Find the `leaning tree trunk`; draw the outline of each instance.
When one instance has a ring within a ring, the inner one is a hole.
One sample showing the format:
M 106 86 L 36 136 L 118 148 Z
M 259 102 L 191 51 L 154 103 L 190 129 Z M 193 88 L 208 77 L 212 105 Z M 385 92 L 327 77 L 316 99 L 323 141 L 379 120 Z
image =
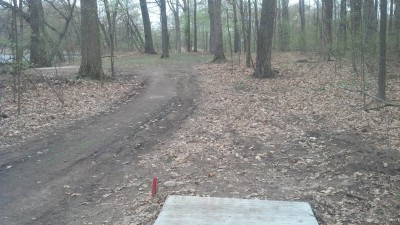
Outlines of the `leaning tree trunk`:
M 97 0 L 81 0 L 81 35 L 82 40 L 81 47 L 81 63 L 79 71 L 79 75 L 82 77 L 87 77 L 93 79 L 101 79 L 103 74 L 102 67 L 102 63 L 100 45 L 100 33 L 98 24 L 97 11 Z
M 161 12 L 161 16 L 162 34 L 162 53 L 161 58 L 168 58 L 169 56 L 169 44 L 168 29 L 167 22 L 166 5 L 165 0 L 160 0 Z
M 273 72 L 271 63 L 272 57 L 272 44 L 274 21 L 276 5 L 276 0 L 263 0 L 262 3 L 261 16 L 260 21 L 260 25 L 258 33 L 257 46 L 257 52 L 256 69 L 252 76 L 259 78 L 270 78 L 274 76 L 274 72 Z
M 249 67 L 251 66 L 251 19 L 248 19 L 247 34 L 247 50 L 248 50 L 246 54 L 246 66 Z M 251 18 L 251 0 L 248 0 L 248 17 Z
M 215 45 L 214 52 L 214 57 L 213 62 L 225 61 L 225 57 L 223 47 L 223 39 L 222 30 L 221 11 L 221 0 L 214 0 L 214 10 L 213 8 L 214 13 L 214 17 L 215 21 L 214 22 L 214 35 L 215 33 L 214 40 Z
M 140 0 L 140 5 L 142 14 L 143 24 L 145 36 L 145 53 L 152 54 L 156 54 L 156 52 L 154 49 L 152 38 L 151 26 L 150 19 L 147 6 L 146 0 Z

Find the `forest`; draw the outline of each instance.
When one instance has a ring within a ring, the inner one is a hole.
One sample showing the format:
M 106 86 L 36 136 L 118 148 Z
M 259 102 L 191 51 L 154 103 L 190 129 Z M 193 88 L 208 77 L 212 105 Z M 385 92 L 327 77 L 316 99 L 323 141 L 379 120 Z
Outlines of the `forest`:
M 116 224 L 150 224 L 155 221 L 168 194 L 301 201 L 309 202 L 319 224 L 400 224 L 400 186 L 400 0 L 134 0 L 0 0 L 0 188 L 10 195 L 0 195 L 0 218 L 6 218 L 7 224 L 47 223 Z M 153 177 L 159 177 L 158 195 L 148 193 Z M 27 184 L 15 190 L 21 176 Z

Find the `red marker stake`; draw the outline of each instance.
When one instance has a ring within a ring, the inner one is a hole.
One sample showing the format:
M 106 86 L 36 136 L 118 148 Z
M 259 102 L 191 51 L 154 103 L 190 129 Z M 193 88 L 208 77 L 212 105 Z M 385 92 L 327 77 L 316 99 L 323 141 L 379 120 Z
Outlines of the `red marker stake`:
M 156 175 L 153 179 L 152 186 L 152 193 L 151 194 L 153 198 L 156 194 L 157 188 L 157 179 Z

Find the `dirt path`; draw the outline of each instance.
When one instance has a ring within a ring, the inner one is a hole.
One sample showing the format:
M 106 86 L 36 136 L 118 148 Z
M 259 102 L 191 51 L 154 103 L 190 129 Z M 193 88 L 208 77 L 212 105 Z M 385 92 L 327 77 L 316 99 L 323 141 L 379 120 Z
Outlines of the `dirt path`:
M 23 145 L 19 151 L 0 155 L 0 224 L 84 224 L 89 221 L 94 224 L 107 223 L 118 221 L 122 213 L 117 206 L 104 203 L 124 178 L 128 167 L 130 172 L 136 171 L 135 162 L 140 151 L 149 151 L 151 147 L 168 137 L 193 110 L 193 100 L 197 93 L 196 83 L 193 78 L 190 64 L 180 65 L 176 67 L 166 66 L 169 62 L 165 61 L 146 70 L 142 69 L 140 73 L 146 84 L 146 88 L 140 96 L 122 106 L 114 113 L 79 122 L 55 135 L 48 136 Z M 120 207 L 125 206 L 123 201 L 119 201 Z

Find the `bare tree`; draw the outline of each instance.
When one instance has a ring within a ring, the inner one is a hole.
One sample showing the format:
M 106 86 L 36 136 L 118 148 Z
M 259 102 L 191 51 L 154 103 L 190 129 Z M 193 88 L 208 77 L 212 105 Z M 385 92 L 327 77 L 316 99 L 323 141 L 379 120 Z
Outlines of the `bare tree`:
M 168 0 L 169 7 L 172 12 L 174 16 L 175 26 L 175 42 L 176 48 L 178 53 L 181 53 L 181 34 L 180 21 L 179 4 L 179 0 L 175 0 L 175 2 L 171 1 L 173 0 Z
M 272 57 L 272 44 L 274 21 L 276 5 L 276 0 L 263 0 L 262 5 L 260 23 L 257 42 L 257 56 L 255 72 L 253 74 L 254 77 L 261 78 L 270 78 L 274 76 L 274 72 L 273 72 L 271 63 Z
M 102 67 L 101 53 L 100 44 L 100 33 L 98 23 L 98 19 L 97 0 L 80 0 L 81 8 L 81 33 L 82 37 L 81 50 L 82 57 L 79 72 L 80 77 L 87 77 L 93 79 L 101 79 L 103 74 Z

